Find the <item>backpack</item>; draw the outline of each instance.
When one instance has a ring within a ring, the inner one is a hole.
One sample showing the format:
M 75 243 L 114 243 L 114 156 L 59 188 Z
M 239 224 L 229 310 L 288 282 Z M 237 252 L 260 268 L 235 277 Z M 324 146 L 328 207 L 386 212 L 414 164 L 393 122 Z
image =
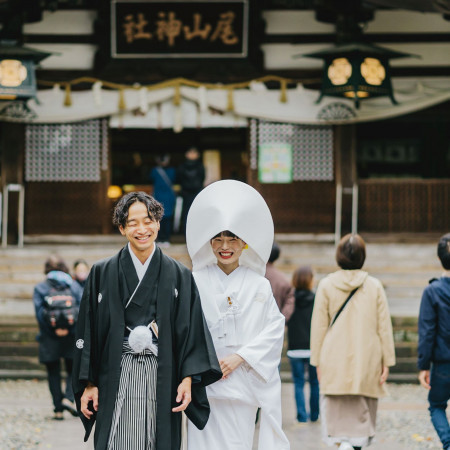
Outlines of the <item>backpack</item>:
M 44 319 L 49 326 L 54 329 L 60 328 L 67 329 L 71 327 L 75 324 L 78 317 L 79 308 L 69 286 L 61 287 L 58 288 L 51 285 L 48 295 L 45 298 L 45 306 L 43 314 Z

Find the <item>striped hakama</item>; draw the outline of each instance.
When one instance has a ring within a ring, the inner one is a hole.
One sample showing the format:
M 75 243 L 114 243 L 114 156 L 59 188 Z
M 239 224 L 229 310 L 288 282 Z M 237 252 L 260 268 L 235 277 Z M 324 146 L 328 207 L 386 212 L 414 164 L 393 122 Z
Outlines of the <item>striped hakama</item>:
M 157 358 L 150 350 L 146 349 L 141 353 L 133 353 L 127 339 L 124 340 L 121 364 L 121 371 L 119 384 L 108 442 L 108 450 L 122 450 L 126 449 L 141 450 L 156 450 L 156 410 L 157 406 L 156 395 L 157 371 Z

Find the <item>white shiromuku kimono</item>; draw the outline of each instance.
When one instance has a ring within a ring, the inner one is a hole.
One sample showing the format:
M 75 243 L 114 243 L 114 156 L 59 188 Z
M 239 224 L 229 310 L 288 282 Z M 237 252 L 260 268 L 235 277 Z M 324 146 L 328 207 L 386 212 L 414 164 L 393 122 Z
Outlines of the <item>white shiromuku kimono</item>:
M 261 419 L 258 450 L 282 450 L 289 449 L 289 443 L 281 428 L 281 383 L 278 370 L 283 342 L 285 321 L 276 304 L 268 280 L 249 268 L 240 266 L 228 276 L 214 263 L 193 274 L 199 290 L 203 309 L 219 360 L 231 354 L 237 353 L 246 361 L 227 377 L 207 387 L 207 394 L 211 404 L 211 413 L 209 421 L 203 431 L 199 431 L 192 424 L 188 424 L 188 448 L 194 450 L 251 450 L 252 446 L 257 407 L 261 407 Z M 234 415 L 229 422 L 226 416 Z
M 188 450 L 252 450 L 257 409 L 261 407 L 261 417 L 258 450 L 289 450 L 290 444 L 282 430 L 281 409 L 281 383 L 278 370 L 283 342 L 285 321 L 276 304 L 269 282 L 264 276 L 274 237 L 274 228 L 271 213 L 264 199 L 255 189 L 244 183 L 233 180 L 222 180 L 211 184 L 198 194 L 191 207 L 187 218 L 186 237 L 188 250 L 192 260 L 194 277 L 199 290 L 203 310 L 219 360 L 234 353 L 240 355 L 245 361 L 227 377 L 207 387 L 207 393 L 211 409 L 210 416 L 205 428 L 201 432 L 188 422 Z M 239 257 L 239 266 L 227 276 L 217 265 L 217 260 L 211 248 L 211 238 L 225 230 L 232 232 L 248 245 Z

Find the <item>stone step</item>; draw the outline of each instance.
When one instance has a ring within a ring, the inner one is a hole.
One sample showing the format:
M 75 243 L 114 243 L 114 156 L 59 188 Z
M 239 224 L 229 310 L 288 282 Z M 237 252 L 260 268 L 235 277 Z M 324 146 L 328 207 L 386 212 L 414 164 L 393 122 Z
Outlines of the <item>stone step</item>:
M 47 373 L 45 369 L 35 369 L 31 370 L 15 369 L 0 369 L 0 379 L 11 379 L 15 380 L 20 379 L 31 380 L 29 379 L 46 380 L 47 378 Z
M 33 327 L 19 327 L 12 329 L 8 327 L 3 327 L 3 325 L 0 329 L 0 342 L 28 343 L 32 342 L 36 342 L 36 337 L 39 331 L 37 326 Z
M 417 359 L 418 351 L 416 342 L 395 342 L 395 349 L 396 357 L 399 358 L 413 358 Z
M 417 358 L 415 357 L 396 357 L 396 364 L 395 366 L 390 368 L 391 373 L 413 373 L 418 372 L 417 365 Z
M 16 299 L 4 298 L 0 298 L 0 317 L 9 317 L 12 315 L 16 315 L 18 314 L 24 317 L 27 317 L 35 321 L 35 313 L 33 303 L 31 298 L 20 298 Z
M 22 356 L 29 357 L 37 357 L 38 353 L 38 342 L 12 342 L 0 342 L 0 357 Z
M 406 384 L 417 384 L 419 383 L 418 376 L 418 371 L 414 372 L 402 373 L 390 373 L 387 381 L 391 383 Z
M 36 283 L 21 283 L 12 282 L 0 285 L 0 298 L 19 299 L 26 299 L 31 300 L 32 298 L 34 287 Z
M 12 356 L 0 356 L 0 370 L 40 370 L 43 366 L 39 362 L 38 357 Z
M 417 329 L 405 329 L 397 328 L 399 329 L 394 329 L 393 333 L 394 335 L 394 341 L 397 343 L 412 343 L 417 346 L 418 338 L 418 334 Z

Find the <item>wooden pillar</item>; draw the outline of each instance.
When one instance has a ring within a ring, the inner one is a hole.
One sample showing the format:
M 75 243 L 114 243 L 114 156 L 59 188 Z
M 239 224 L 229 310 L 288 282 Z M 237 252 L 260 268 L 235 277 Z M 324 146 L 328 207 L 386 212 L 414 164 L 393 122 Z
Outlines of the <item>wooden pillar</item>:
M 357 202 L 358 190 L 356 156 L 356 125 L 340 125 L 335 127 L 334 133 L 335 151 L 336 187 L 336 212 L 335 235 L 337 241 L 344 235 L 348 233 L 357 231 Z
M 23 184 L 23 174 L 25 147 L 25 124 L 19 123 L 0 122 L 0 142 L 1 164 L 1 192 L 4 192 L 4 187 L 8 184 Z M 19 199 L 18 192 L 10 192 L 9 197 L 8 208 L 9 212 L 8 217 L 8 238 L 6 242 L 17 243 L 18 235 L 18 205 Z
M 108 166 L 107 170 L 101 170 L 101 175 L 99 191 L 99 210 L 102 214 L 101 227 L 101 234 L 109 234 L 113 231 L 112 220 L 112 210 L 114 202 L 108 197 L 108 188 L 111 184 L 112 164 L 112 154 L 111 147 L 112 149 L 111 136 L 111 130 L 108 126 L 106 140 L 107 138 Z

